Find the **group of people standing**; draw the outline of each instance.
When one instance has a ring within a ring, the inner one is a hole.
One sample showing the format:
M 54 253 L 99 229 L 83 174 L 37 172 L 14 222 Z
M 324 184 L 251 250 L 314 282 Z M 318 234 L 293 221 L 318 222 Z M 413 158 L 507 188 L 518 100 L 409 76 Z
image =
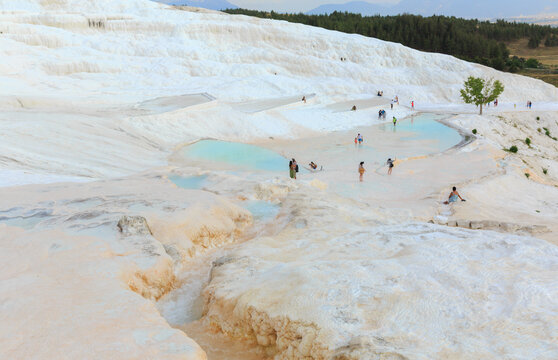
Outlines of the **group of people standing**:
M 296 175 L 299 171 L 299 167 L 295 159 L 293 157 L 289 162 L 289 174 L 291 179 L 297 179 Z M 465 201 L 457 191 L 456 187 L 453 187 L 447 201 L 443 202 L 446 204 L 457 201 L 458 197 L 461 201 Z M 391 175 L 395 164 L 396 159 L 388 158 L 386 162 L 388 169 L 387 175 Z M 363 177 L 366 170 L 364 167 L 364 161 L 360 161 L 358 169 L 359 177 L 359 181 L 363 183 Z M 364 140 L 362 135 L 358 133 L 354 140 L 355 145 L 362 145 Z M 378 118 L 381 119 L 386 117 L 386 111 L 382 108 L 378 113 Z M 394 105 L 399 103 L 398 95 L 390 103 L 392 110 Z M 318 165 L 311 161 L 309 165 L 313 171 L 318 169 Z M 393 125 L 396 126 L 397 118 L 393 115 Z M 383 96 L 383 91 L 378 91 L 376 96 Z M 531 108 L 533 102 L 529 101 L 527 103 L 527 107 Z M 411 109 L 414 109 L 415 103 L 411 100 Z M 498 98 L 494 102 L 494 107 L 498 106 Z M 306 97 L 303 95 L 302 101 L 306 104 Z M 356 112 L 356 106 L 352 106 L 351 110 Z
M 290 178 L 297 180 L 296 179 L 296 175 L 299 171 L 299 167 L 295 159 L 293 157 L 289 162 L 289 168 Z M 461 201 L 465 201 L 457 191 L 456 187 L 453 187 L 447 201 L 444 202 L 444 204 L 449 204 L 458 200 L 456 199 L 461 199 Z M 386 165 L 388 166 L 388 170 L 387 174 L 391 175 L 395 164 L 396 158 L 387 158 Z M 363 177 L 366 170 L 364 167 L 364 161 L 360 161 L 358 169 L 359 177 L 359 181 L 363 183 Z M 355 139 L 355 144 L 362 144 L 363 138 L 360 132 Z M 313 170 L 317 170 L 318 165 L 311 161 L 309 165 Z

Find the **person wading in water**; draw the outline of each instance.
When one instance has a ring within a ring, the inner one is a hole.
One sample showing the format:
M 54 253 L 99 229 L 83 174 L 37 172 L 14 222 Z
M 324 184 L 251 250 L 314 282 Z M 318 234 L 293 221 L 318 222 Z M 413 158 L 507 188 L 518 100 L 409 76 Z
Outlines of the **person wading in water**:
M 390 158 L 388 158 L 387 162 L 388 168 L 389 166 L 388 171 L 388 175 L 391 175 L 393 167 L 394 167 L 394 163 L 395 159 L 393 160 Z
M 298 166 L 295 159 L 293 157 L 292 159 L 289 163 L 289 168 L 290 178 L 295 179 L 296 179 L 296 174 L 298 171 Z

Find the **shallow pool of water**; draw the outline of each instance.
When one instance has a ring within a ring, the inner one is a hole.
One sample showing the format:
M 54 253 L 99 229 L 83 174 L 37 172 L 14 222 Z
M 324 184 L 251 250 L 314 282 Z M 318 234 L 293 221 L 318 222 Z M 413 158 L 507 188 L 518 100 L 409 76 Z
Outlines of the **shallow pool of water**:
M 409 133 L 409 135 L 401 138 L 402 141 L 411 140 L 424 140 L 432 142 L 432 152 L 442 152 L 454 146 L 460 142 L 462 138 L 458 131 L 437 121 L 443 119 L 445 115 L 426 114 L 422 114 L 402 121 L 398 121 L 395 127 L 392 123 L 387 123 L 382 126 L 382 130 L 386 132 L 399 133 Z
M 255 200 L 251 201 L 246 201 L 242 203 L 243 207 L 252 213 L 253 217 L 258 220 L 265 221 L 274 219 L 277 215 L 280 209 L 279 205 L 271 203 L 267 201 Z
M 179 187 L 187 189 L 201 189 L 208 184 L 207 175 L 193 176 L 184 177 L 177 175 L 172 175 L 168 177 L 169 180 Z
M 248 170 L 283 171 L 288 170 L 288 160 L 273 151 L 254 145 L 214 140 L 202 140 L 183 148 L 180 153 L 186 161 L 219 163 L 223 165 L 231 167 L 235 169 Z

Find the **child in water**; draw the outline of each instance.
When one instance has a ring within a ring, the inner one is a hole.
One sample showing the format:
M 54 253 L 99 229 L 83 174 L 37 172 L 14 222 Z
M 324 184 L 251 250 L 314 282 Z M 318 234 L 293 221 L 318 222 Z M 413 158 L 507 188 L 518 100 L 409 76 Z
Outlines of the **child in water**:
M 396 126 L 397 120 L 395 116 L 393 118 L 393 125 Z
M 364 162 L 360 162 L 359 169 L 358 168 L 359 174 L 359 179 L 361 183 L 363 180 L 363 175 L 365 172 L 366 171 L 363 166 L 364 164 Z

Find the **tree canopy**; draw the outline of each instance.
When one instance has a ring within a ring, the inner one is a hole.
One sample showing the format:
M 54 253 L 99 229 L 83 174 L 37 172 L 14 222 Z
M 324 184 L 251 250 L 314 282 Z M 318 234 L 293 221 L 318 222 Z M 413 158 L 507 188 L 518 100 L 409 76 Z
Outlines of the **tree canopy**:
M 504 87 L 500 81 L 491 79 L 476 78 L 471 76 L 464 82 L 464 88 L 460 90 L 461 96 L 464 102 L 468 104 L 474 104 L 480 107 L 480 113 L 482 116 L 482 109 L 483 105 L 491 102 L 497 99 L 500 94 L 504 91 Z

